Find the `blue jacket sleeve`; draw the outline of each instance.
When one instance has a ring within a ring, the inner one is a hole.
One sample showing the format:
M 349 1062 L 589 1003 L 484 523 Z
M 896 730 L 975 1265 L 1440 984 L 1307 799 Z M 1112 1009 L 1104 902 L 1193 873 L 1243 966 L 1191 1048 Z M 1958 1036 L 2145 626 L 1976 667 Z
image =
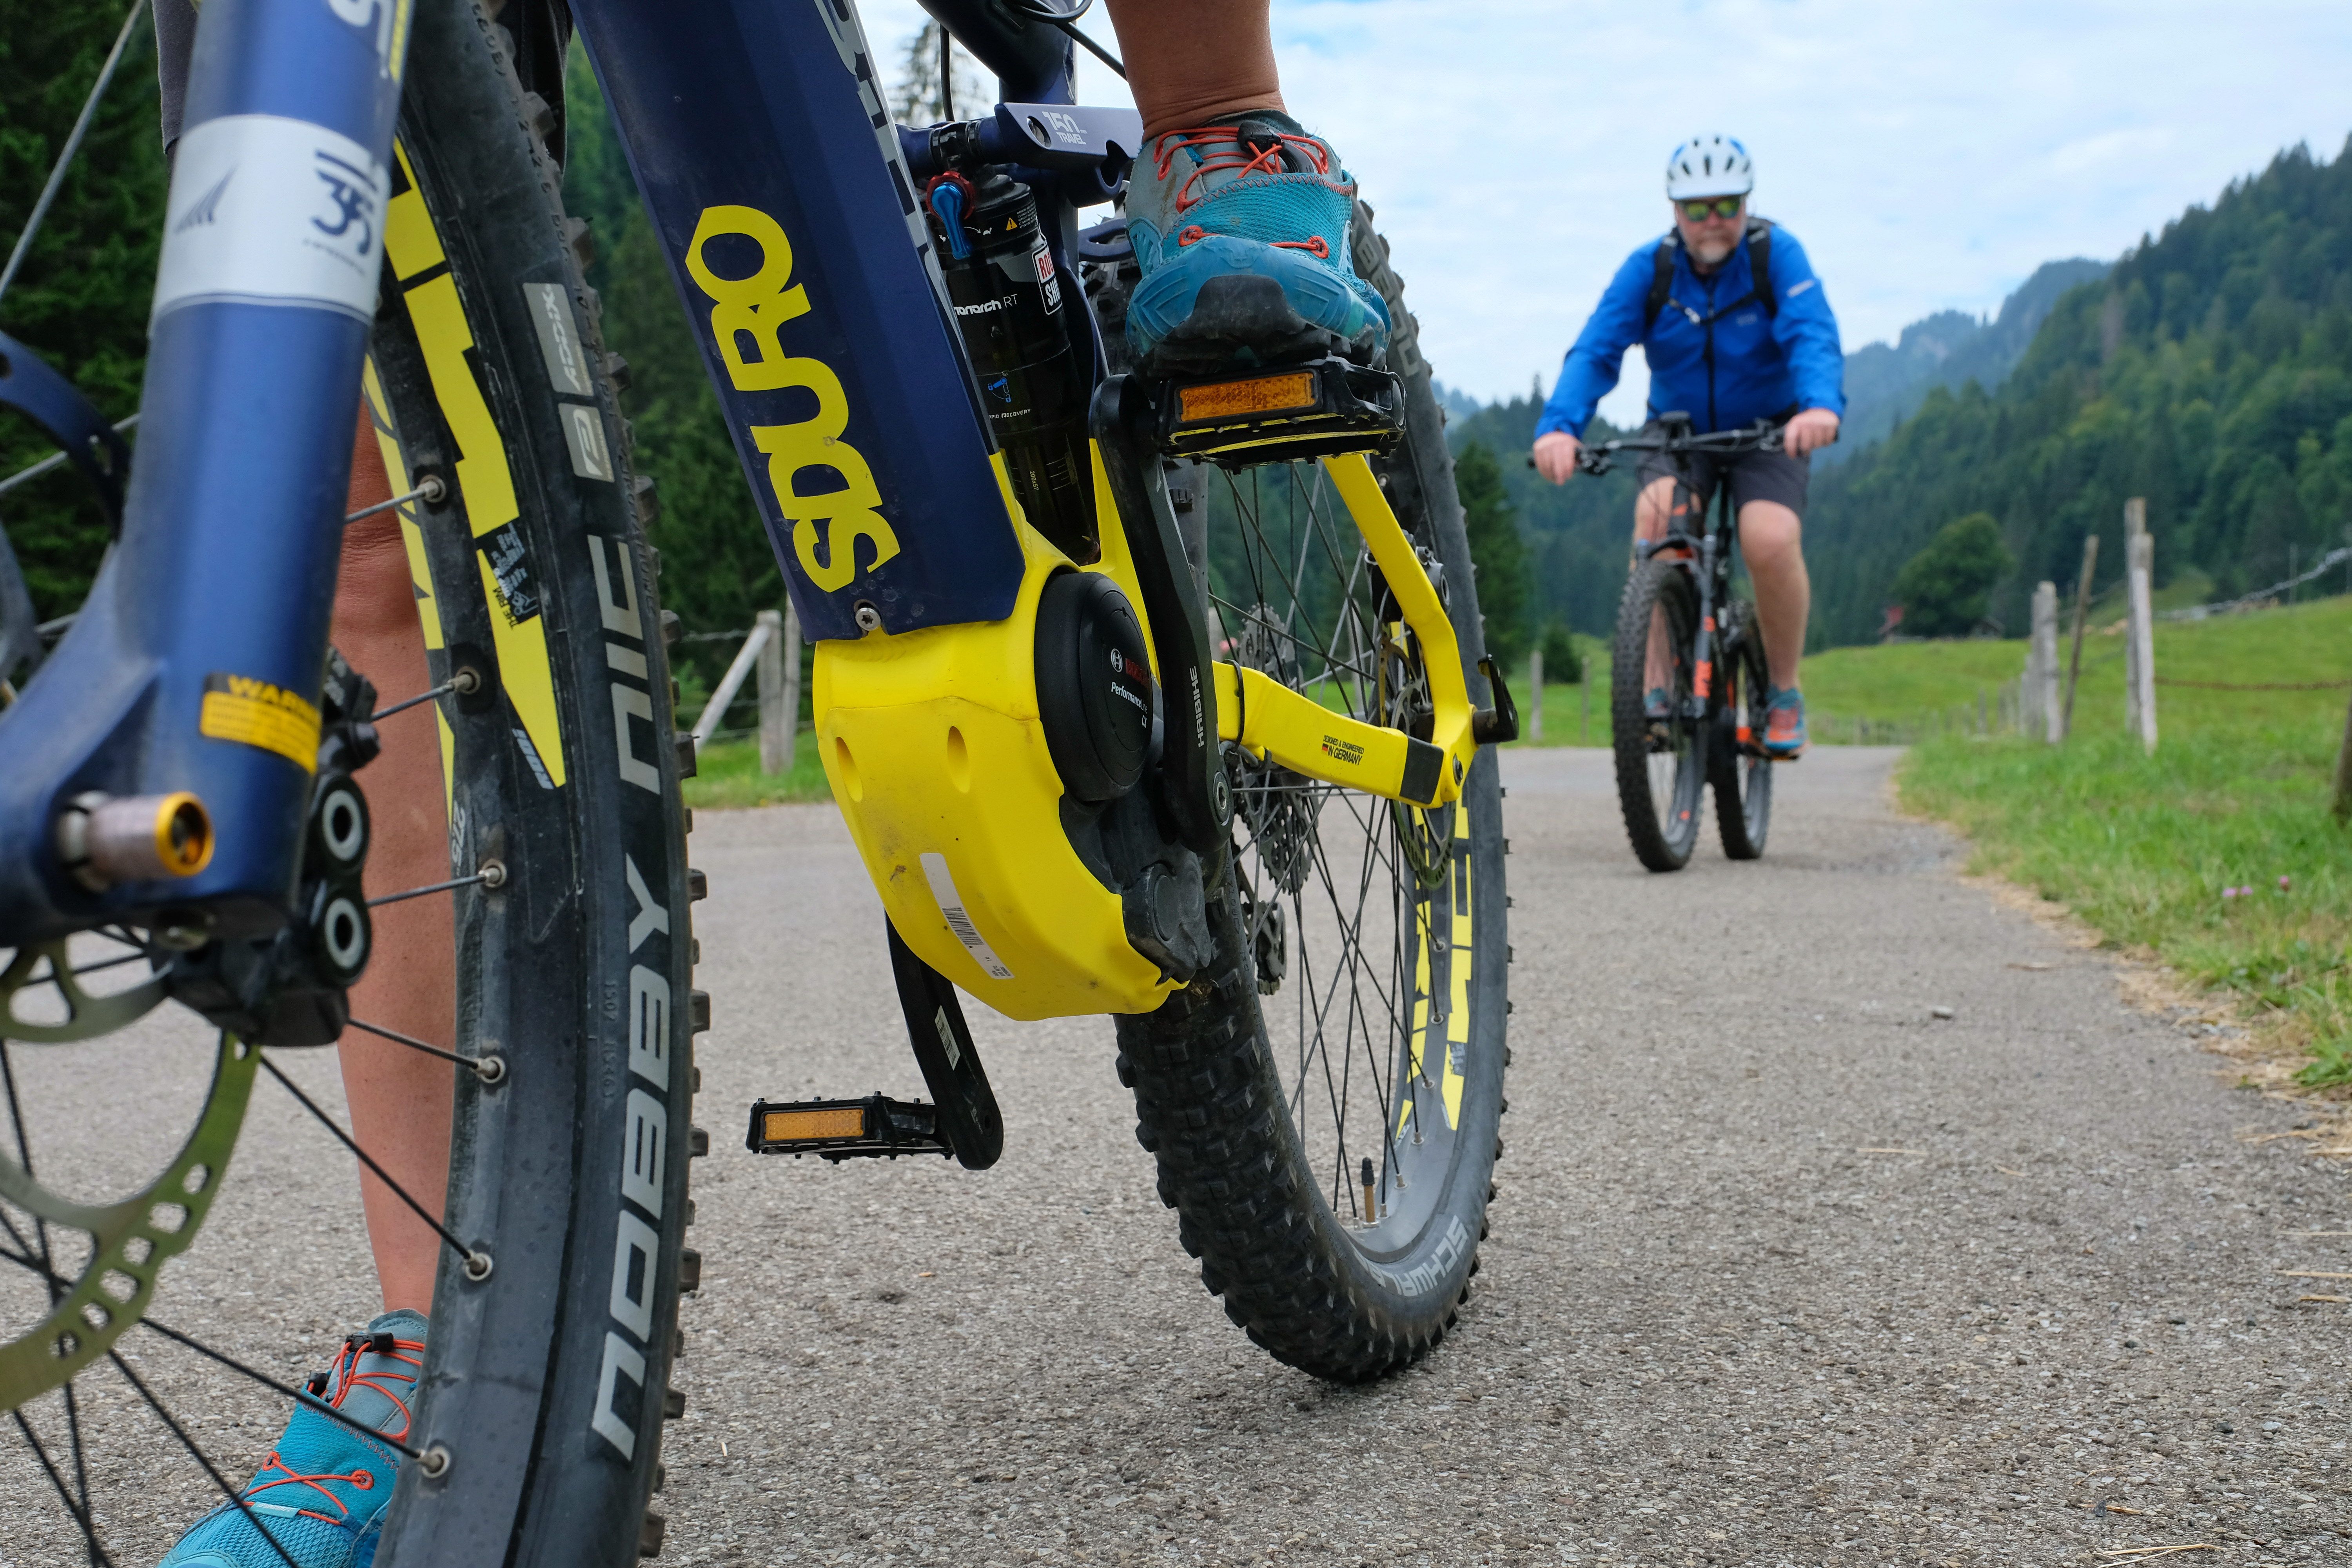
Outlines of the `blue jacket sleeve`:
M 1822 288 L 1801 245 L 1785 229 L 1775 229 L 1769 260 L 1772 286 L 1779 296 L 1771 330 L 1787 360 L 1801 409 L 1823 408 L 1843 416 L 1846 407 L 1843 386 L 1843 356 L 1837 324 Z
M 1580 439 L 1600 402 L 1617 384 L 1625 351 L 1644 337 L 1643 310 L 1654 269 L 1654 241 L 1635 251 L 1611 281 L 1597 308 L 1567 356 L 1560 377 L 1537 424 L 1536 437 L 1561 430 Z

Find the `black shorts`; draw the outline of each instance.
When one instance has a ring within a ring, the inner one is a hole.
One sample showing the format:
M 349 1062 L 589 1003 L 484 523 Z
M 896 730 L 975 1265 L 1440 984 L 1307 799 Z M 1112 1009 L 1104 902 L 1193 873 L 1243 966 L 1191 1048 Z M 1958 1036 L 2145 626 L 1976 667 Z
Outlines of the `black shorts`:
M 1777 502 L 1803 518 L 1809 490 L 1810 458 L 1798 458 L 1780 451 L 1749 451 L 1727 458 L 1695 453 L 1688 458 L 1689 470 L 1703 507 L 1712 501 L 1718 487 L 1727 478 L 1735 510 L 1752 501 Z M 1645 489 L 1653 480 L 1675 475 L 1674 461 L 1660 452 L 1642 452 L 1637 469 L 1640 485 Z M 1644 426 L 1639 435 L 1648 438 L 1661 433 L 1661 426 L 1654 422 Z

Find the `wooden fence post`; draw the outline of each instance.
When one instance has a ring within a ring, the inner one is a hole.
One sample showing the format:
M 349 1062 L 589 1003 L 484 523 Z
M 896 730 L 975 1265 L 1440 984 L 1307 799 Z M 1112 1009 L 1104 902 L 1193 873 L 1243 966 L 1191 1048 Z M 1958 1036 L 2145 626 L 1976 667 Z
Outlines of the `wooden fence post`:
M 795 683 L 786 679 L 787 661 L 797 676 L 798 648 L 796 628 L 790 626 L 783 613 L 773 610 L 759 611 L 755 624 L 767 634 L 757 660 L 757 678 L 761 773 L 771 776 L 788 773 L 792 767 L 797 707 Z
M 2126 577 L 2128 607 L 2126 633 L 2129 731 L 2137 734 L 2147 752 L 2154 752 L 2158 740 L 2152 635 L 2152 536 L 2147 532 L 2145 500 L 2135 497 L 2126 503 Z
M 2087 613 L 2098 549 L 2098 535 L 2095 532 L 2086 536 L 2077 593 L 2072 637 L 2072 651 L 2066 678 L 2058 738 L 2063 740 L 2071 734 L 2072 718 L 2079 676 Z
M 2032 598 L 2032 643 L 2029 661 L 2030 707 L 2032 718 L 2028 731 L 2052 743 L 2062 739 L 2062 714 L 2059 702 L 2060 677 L 2057 648 L 2057 591 L 2054 583 L 2046 580 L 2038 584 Z
M 1590 744 L 1590 662 L 1589 658 L 1580 665 L 1580 744 Z
M 2332 815 L 2339 826 L 2352 819 L 2352 707 L 2348 707 L 2345 731 L 2335 769 Z
M 1539 742 L 1543 736 L 1543 656 L 1541 648 L 1538 647 L 1529 652 L 1529 689 L 1530 697 L 1528 732 L 1529 740 Z

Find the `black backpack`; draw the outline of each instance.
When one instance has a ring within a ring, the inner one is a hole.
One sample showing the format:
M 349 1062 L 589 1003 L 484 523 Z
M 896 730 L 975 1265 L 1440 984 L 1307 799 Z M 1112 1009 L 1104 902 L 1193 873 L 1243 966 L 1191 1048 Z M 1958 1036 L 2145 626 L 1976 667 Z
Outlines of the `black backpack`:
M 1772 222 L 1751 215 L 1747 220 L 1744 239 L 1749 256 L 1753 283 L 1750 294 L 1704 317 L 1671 296 L 1676 258 L 1684 248 L 1678 228 L 1668 233 L 1656 247 L 1654 262 L 1654 275 L 1644 310 L 1644 338 L 1654 328 L 1659 313 L 1670 303 L 1699 326 L 1752 301 L 1759 305 L 1769 321 L 1777 314 L 1777 300 L 1770 286 L 1769 266 Z

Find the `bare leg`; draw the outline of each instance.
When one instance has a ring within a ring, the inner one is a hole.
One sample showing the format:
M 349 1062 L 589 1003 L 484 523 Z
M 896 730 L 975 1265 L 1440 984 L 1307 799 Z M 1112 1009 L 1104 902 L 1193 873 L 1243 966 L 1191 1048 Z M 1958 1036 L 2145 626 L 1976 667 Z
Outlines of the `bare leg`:
M 1779 503 L 1759 500 L 1748 503 L 1739 510 L 1740 550 L 1755 585 L 1759 616 L 1773 686 L 1782 689 L 1797 689 L 1810 609 L 1810 581 L 1801 552 L 1801 523 L 1795 511 Z
M 453 1079 L 449 1064 L 352 1028 L 343 1035 L 338 1050 L 355 1139 L 428 1211 L 439 1215 L 446 1199 Z M 423 704 L 382 722 L 383 752 L 358 775 L 371 810 L 373 836 L 364 884 L 370 897 L 447 879 L 446 816 L 435 705 Z M 331 636 L 352 668 L 373 681 L 386 704 L 412 696 L 429 685 L 423 637 L 397 514 L 387 511 L 347 528 Z M 351 997 L 353 1016 L 446 1047 L 456 1023 L 452 900 L 430 895 L 375 910 L 373 956 Z M 380 1180 L 362 1170 L 362 1194 L 384 1307 L 429 1313 L 440 1241 Z M 387 500 L 391 493 L 372 424 L 362 407 L 355 444 L 349 510 Z
M 1269 0 L 1191 0 L 1183 5 L 1160 0 L 1106 0 L 1148 138 L 1176 131 L 1224 122 L 1248 109 L 1285 110 L 1270 38 Z
M 1643 542 L 1655 542 L 1666 536 L 1676 482 L 1670 477 L 1662 477 L 1648 483 L 1637 496 L 1634 538 Z M 1654 612 L 1645 660 L 1645 690 L 1673 690 L 1672 662 L 1664 612 L 1661 609 Z

